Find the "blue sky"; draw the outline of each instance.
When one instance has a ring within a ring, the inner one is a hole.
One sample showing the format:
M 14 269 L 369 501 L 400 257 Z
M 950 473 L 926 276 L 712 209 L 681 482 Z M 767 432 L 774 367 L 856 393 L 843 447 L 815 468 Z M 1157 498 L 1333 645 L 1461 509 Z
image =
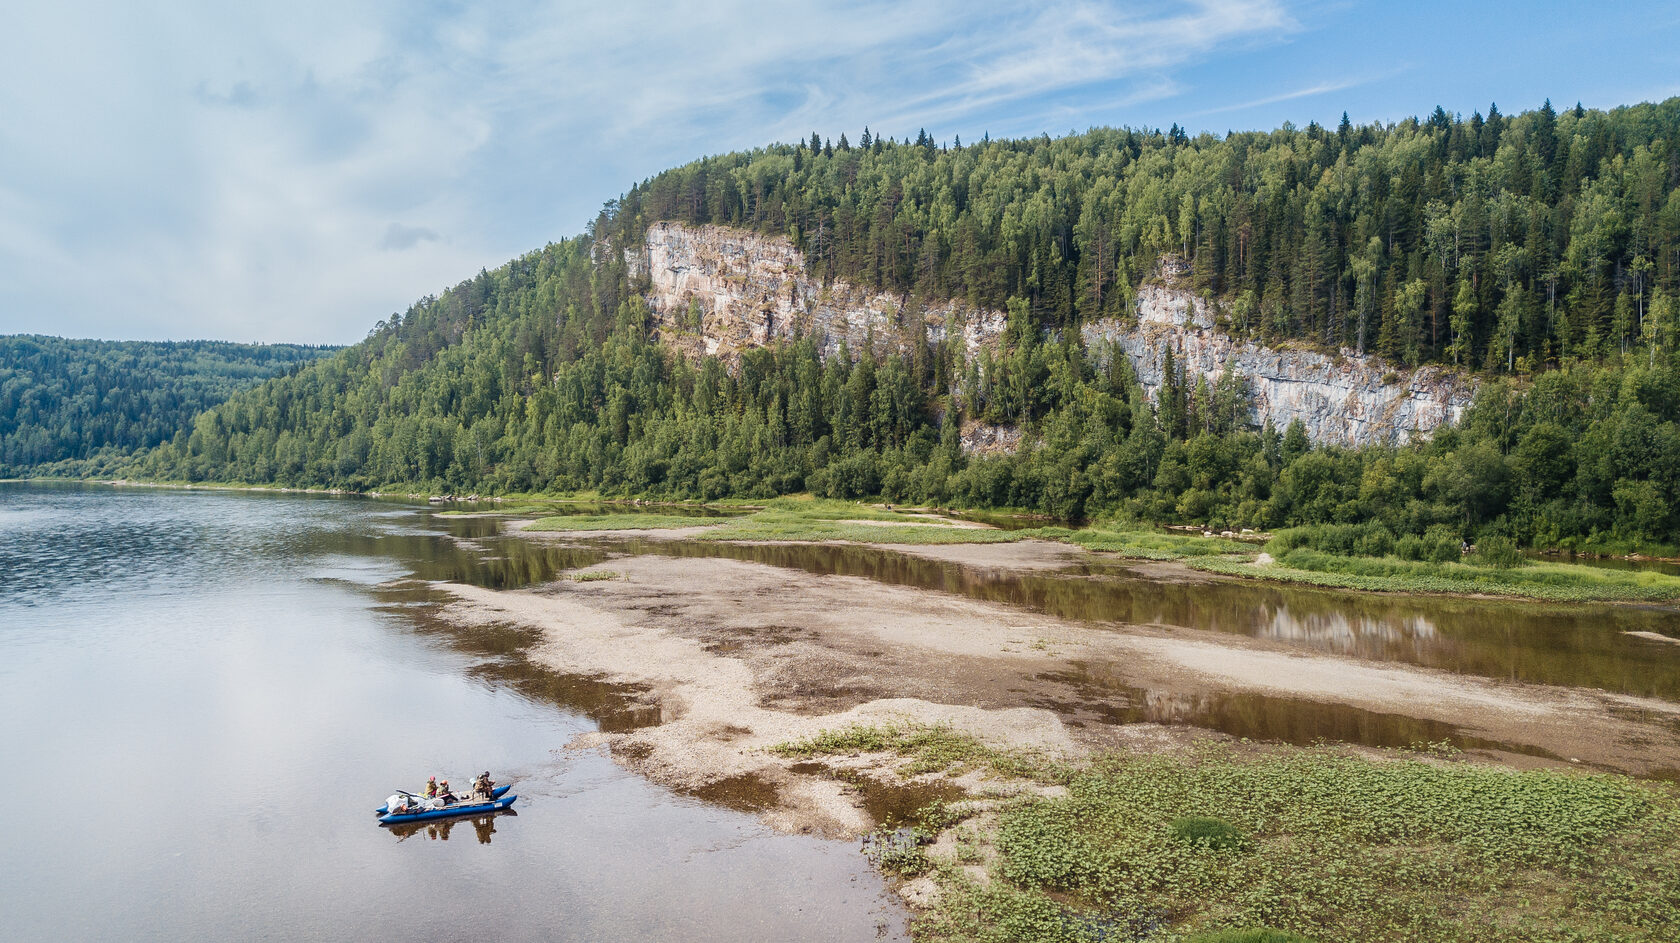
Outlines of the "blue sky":
M 1441 106 L 1466 115 L 1495 101 L 1507 114 L 1552 101 L 1603 107 L 1680 95 L 1680 3 L 1474 3 L 1247 0 L 1009 4 L 937 0 L 884 3 L 723 2 L 698 4 L 520 2 L 418 3 L 301 0 L 285 4 L 61 1 L 12 9 L 0 37 L 0 330 L 125 339 L 194 338 L 346 344 L 410 302 L 532 248 L 579 232 L 604 202 L 657 171 L 700 156 L 774 141 L 873 130 L 904 138 L 924 127 L 939 140 L 1068 132 L 1102 124 L 1221 131 L 1340 119 L 1393 121 Z

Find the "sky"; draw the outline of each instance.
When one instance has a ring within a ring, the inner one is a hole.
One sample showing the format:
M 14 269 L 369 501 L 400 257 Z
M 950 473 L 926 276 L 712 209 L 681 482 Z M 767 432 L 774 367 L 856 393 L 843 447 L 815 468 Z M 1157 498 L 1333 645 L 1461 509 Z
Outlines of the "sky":
M 337 344 L 359 341 L 379 319 L 522 253 L 581 232 L 603 204 L 647 176 L 702 156 L 782 141 L 873 132 L 912 138 L 924 128 L 939 141 L 1066 133 L 1106 125 L 1222 132 L 1309 123 L 1396 121 L 1441 107 L 1467 116 L 1496 102 L 1507 115 L 1542 103 L 1606 107 L 1680 96 L 1680 3 L 1633 0 L 1613 4 L 1323 0 L 1172 0 L 1003 4 L 972 0 L 905 0 L 877 3 L 728 0 L 713 3 L 383 2 L 296 0 L 283 4 L 61 0 L 11 6 L 0 34 L 0 332 L 125 339 L 190 339 Z

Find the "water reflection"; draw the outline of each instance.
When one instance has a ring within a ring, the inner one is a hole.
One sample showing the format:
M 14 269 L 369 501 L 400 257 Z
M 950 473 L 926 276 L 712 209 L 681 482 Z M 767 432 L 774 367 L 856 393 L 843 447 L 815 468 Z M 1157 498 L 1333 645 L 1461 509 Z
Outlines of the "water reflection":
M 492 838 L 496 833 L 496 819 L 517 817 L 518 813 L 510 808 L 499 812 L 483 815 L 439 820 L 423 823 L 418 822 L 391 824 L 381 826 L 402 841 L 421 834 L 429 840 L 448 841 L 454 828 L 464 823 L 470 824 L 479 844 L 492 844 Z
M 1067 671 L 1043 674 L 1041 680 L 1070 684 L 1084 696 L 1076 705 L 1041 700 L 1038 705 L 1066 714 L 1091 714 L 1108 723 L 1149 723 L 1191 725 L 1216 730 L 1239 738 L 1307 745 L 1322 742 L 1343 742 L 1375 747 L 1402 748 L 1445 742 L 1463 750 L 1488 750 L 1557 759 L 1556 754 L 1534 747 L 1472 736 L 1450 723 L 1307 699 L 1238 692 L 1189 692 L 1146 689 L 1129 683 L 1115 666 L 1076 662 Z
M 534 541 L 498 538 L 498 523 L 492 519 L 439 518 L 434 516 L 428 523 L 438 531 L 400 531 L 392 533 L 348 533 L 339 540 L 340 554 L 401 562 L 417 579 L 465 583 L 495 589 L 509 589 L 550 581 L 565 571 L 590 566 L 607 558 L 608 554 L 599 549 L 561 546 Z
M 387 611 L 400 612 L 411 630 L 478 659 L 467 672 L 468 676 L 511 688 L 534 701 L 556 705 L 590 718 L 601 731 L 621 732 L 659 724 L 664 720 L 663 710 L 645 686 L 608 681 L 585 675 L 560 673 L 537 665 L 528 658 L 529 649 L 541 639 L 541 631 L 527 626 L 498 623 L 464 624 L 438 617 L 443 605 L 453 599 L 447 592 L 422 584 L 406 582 L 377 589 Z
M 736 544 L 712 541 L 631 541 L 620 544 L 594 543 L 603 550 L 745 560 L 822 575 L 843 575 L 955 594 L 1089 623 L 1157 625 L 1244 635 L 1329 654 L 1417 665 L 1490 678 L 1580 687 L 1673 700 L 1680 699 L 1680 649 L 1622 634 L 1633 630 L 1680 636 L 1680 612 L 1660 607 L 1546 604 L 1438 597 L 1362 594 L 1244 581 L 1170 580 L 1123 563 L 1100 560 L 1056 572 L 1026 572 L 956 564 L 877 547 L 825 544 Z
M 75 816 L 14 816 L 0 845 L 7 939 L 457 939 L 485 935 L 508 941 L 869 939 L 884 919 L 895 939 L 900 920 L 882 907 L 880 880 L 848 845 L 774 834 L 739 813 L 678 798 L 592 753 L 561 753 L 564 744 L 595 727 L 657 723 L 638 691 L 593 680 L 547 677 L 523 659 L 531 634 L 501 626 L 450 634 L 428 621 L 441 597 L 425 580 L 460 580 L 497 588 L 527 585 L 604 558 L 600 549 L 555 547 L 502 538 L 495 520 L 457 518 L 398 503 L 322 496 L 0 484 L 0 751 L 12 768 L 53 776 L 58 802 Z M 488 768 L 516 784 L 526 815 L 444 822 L 390 839 L 369 818 L 367 805 L 406 770 Z M 193 801 L 154 804 L 140 816 L 112 790 L 155 796 L 185 782 L 194 784 Z

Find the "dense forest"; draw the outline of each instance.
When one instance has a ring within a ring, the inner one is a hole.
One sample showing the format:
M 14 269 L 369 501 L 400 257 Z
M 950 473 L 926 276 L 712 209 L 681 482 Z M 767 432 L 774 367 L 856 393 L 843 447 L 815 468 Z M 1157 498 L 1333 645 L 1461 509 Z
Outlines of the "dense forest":
M 938 145 L 923 133 L 912 144 L 863 133 L 857 145 L 819 140 L 708 158 L 646 180 L 605 211 L 595 228 L 629 245 L 653 219 L 724 224 L 789 235 L 818 271 L 922 297 L 959 297 L 1000 310 L 1010 296 L 1028 300 L 1037 321 L 1054 328 L 1079 318 L 1125 314 L 1135 282 L 1166 252 L 1191 260 L 1197 288 L 1225 299 L 1232 333 L 1264 340 L 1295 338 L 1385 355 L 1409 364 L 1433 361 L 1511 373 L 1674 342 L 1676 312 L 1671 301 L 1680 284 L 1680 107 L 1679 98 L 1610 111 L 1542 109 L 1507 118 L 1495 107 L 1464 120 L 1438 109 L 1427 119 L 1380 125 L 1293 128 L 1190 138 L 1181 131 L 1098 130 L 1062 138 Z
M 1107 515 L 1261 528 L 1324 522 L 1366 525 L 1361 534 L 1505 535 L 1533 545 L 1654 546 L 1673 542 L 1680 511 L 1680 382 L 1673 323 L 1680 250 L 1680 99 L 1604 112 L 1577 109 L 1427 120 L 1189 138 L 1179 131 L 1098 130 L 1064 138 L 940 145 L 864 135 L 710 158 L 648 180 L 608 206 L 587 235 L 524 256 L 382 322 L 364 343 L 228 400 L 143 459 L 136 472 L 158 477 L 493 492 L 580 490 L 668 497 L 762 496 L 805 490 L 832 496 L 1028 508 L 1067 518 Z M 1095 315 L 1125 316 L 1136 281 L 1165 253 L 1190 259 L 1193 278 L 1237 335 L 1376 351 L 1402 362 L 1452 362 L 1490 376 L 1463 423 L 1415 446 L 1354 451 L 1311 447 L 1299 429 L 1251 429 L 1241 379 L 1170 383 L 1157 404 L 1146 401 L 1123 359 L 1094 357 L 1069 327 Z M 1003 349 L 971 363 L 954 344 L 820 359 L 809 340 L 748 352 L 735 369 L 711 358 L 691 363 L 650 340 L 649 314 L 617 252 L 657 219 L 723 223 L 789 235 L 819 271 L 931 299 L 955 295 L 1009 311 Z M 1025 425 L 1028 444 L 1012 456 L 966 456 L 957 431 L 980 407 Z
M 133 451 L 153 448 L 187 426 L 195 415 L 242 390 L 329 353 L 329 349 L 288 345 L 253 345 L 206 341 L 170 342 L 115 342 L 28 335 L 0 336 L 0 476 L 47 473 L 83 473 L 106 467 Z

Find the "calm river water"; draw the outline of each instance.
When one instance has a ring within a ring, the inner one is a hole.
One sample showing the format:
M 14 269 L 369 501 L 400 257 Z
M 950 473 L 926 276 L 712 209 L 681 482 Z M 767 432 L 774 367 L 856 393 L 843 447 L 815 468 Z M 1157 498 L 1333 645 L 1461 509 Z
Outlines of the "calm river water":
M 441 518 L 422 508 L 349 498 L 0 484 L 0 752 L 13 794 L 0 844 L 0 935 L 9 940 L 870 940 L 902 936 L 902 916 L 853 844 L 774 834 L 749 816 L 654 787 L 594 754 L 561 750 L 577 732 L 637 721 L 604 685 L 535 675 L 502 657 L 519 639 L 462 638 L 429 625 L 419 600 L 377 585 L 410 574 L 512 586 L 585 561 L 549 551 L 497 556 L 457 542 L 479 524 Z M 486 767 L 520 794 L 515 815 L 401 832 L 378 828 L 370 812 L 396 787 L 417 788 L 431 772 L 461 783 Z

